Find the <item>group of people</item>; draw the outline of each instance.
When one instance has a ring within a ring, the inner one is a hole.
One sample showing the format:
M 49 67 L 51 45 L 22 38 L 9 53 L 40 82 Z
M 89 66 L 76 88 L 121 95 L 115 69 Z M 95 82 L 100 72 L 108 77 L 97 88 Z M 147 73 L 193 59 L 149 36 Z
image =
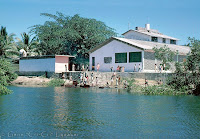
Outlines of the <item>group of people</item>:
M 161 63 L 158 68 L 157 64 L 155 64 L 155 72 L 160 72 L 160 73 L 164 70 L 165 70 L 166 67 L 164 63 L 163 66 Z
M 79 78 L 80 76 L 80 84 L 85 85 L 98 86 L 103 84 L 100 84 L 99 79 L 98 77 L 94 77 L 94 73 L 92 72 L 81 72 Z M 119 74 L 117 77 L 116 72 L 112 72 L 114 73 L 111 76 L 110 81 L 106 81 L 105 83 L 106 87 L 114 86 L 118 87 L 117 86 L 121 85 L 121 81 L 122 83 L 121 78 Z M 127 82 L 123 82 L 122 86 L 123 84 L 126 89 L 127 85 Z

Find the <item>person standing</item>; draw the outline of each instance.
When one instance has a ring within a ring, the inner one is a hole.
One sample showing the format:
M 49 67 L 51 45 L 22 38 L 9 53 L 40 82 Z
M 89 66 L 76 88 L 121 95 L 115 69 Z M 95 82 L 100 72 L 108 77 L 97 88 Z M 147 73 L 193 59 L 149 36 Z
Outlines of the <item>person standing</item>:
M 156 73 L 158 69 L 157 68 L 157 64 L 155 64 L 155 71 Z
M 118 73 L 120 68 L 118 64 L 117 69 L 117 71 Z
M 93 71 L 91 74 L 91 82 L 93 82 Z
M 136 63 L 134 66 L 134 70 L 132 71 L 136 72 Z
M 120 85 L 120 74 L 118 77 L 118 85 Z
M 113 71 L 113 67 L 110 68 L 111 72 Z
M 67 65 L 65 65 L 65 70 L 67 73 L 68 70 Z
M 149 80 L 145 79 L 145 87 L 149 86 L 148 85 L 148 81 Z
M 82 71 L 86 70 L 84 68 L 84 64 L 82 64 Z
M 72 71 L 75 71 L 75 64 L 73 64 L 72 67 Z
M 138 68 L 138 72 L 141 72 L 141 67 L 139 63 Z
M 116 86 L 118 86 L 118 77 L 116 77 Z
M 100 65 L 98 62 L 96 69 L 97 67 L 97 73 L 99 71 Z
M 111 86 L 113 86 L 113 75 L 111 78 Z
M 98 86 L 98 77 L 96 77 L 96 86 Z

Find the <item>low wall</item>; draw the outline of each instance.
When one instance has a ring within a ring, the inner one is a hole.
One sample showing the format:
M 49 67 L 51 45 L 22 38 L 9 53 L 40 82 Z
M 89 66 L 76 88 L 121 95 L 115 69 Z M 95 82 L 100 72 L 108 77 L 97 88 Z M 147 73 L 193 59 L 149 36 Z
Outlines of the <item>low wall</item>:
M 151 80 L 158 80 L 156 81 L 160 80 L 164 81 L 168 78 L 166 77 L 172 76 L 173 73 L 151 73 L 129 72 L 116 72 L 116 76 L 120 76 L 122 78 L 137 78 Z M 87 74 L 90 80 L 92 72 L 93 74 L 94 80 L 97 76 L 98 78 L 98 80 L 103 81 L 101 82 L 106 81 L 112 80 L 111 79 L 112 74 L 113 76 L 113 72 L 94 72 L 88 71 L 90 72 L 86 72 L 86 76 Z M 81 72 L 65 72 L 67 73 L 63 73 L 65 74 L 65 78 L 68 79 L 69 79 L 71 75 L 72 77 L 73 80 L 78 80 L 78 81 L 80 80 L 80 76 Z
M 156 81 L 160 80 L 165 81 L 167 78 L 168 77 L 172 75 L 174 73 L 153 73 L 135 72 L 116 72 L 116 76 L 120 76 L 120 78 L 137 78 L 151 80 L 156 80 Z M 54 77 L 62 78 L 64 77 L 66 79 L 70 79 L 70 75 L 72 78 L 72 80 L 80 81 L 80 74 L 84 72 L 78 71 L 74 71 L 76 72 L 66 72 L 62 73 L 46 72 L 15 72 L 20 76 L 46 76 L 47 74 L 47 78 Z M 86 72 L 86 76 L 87 74 L 90 80 L 91 78 L 91 74 L 93 73 L 94 80 L 95 80 L 97 76 L 99 82 L 103 84 L 110 81 L 112 76 L 115 73 L 113 72 L 95 72 L 90 71 Z

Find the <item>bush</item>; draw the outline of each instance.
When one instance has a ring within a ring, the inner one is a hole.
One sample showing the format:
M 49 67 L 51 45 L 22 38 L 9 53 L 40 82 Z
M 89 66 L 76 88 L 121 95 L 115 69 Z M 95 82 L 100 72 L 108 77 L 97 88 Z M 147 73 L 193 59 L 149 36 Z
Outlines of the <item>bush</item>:
M 155 85 L 153 86 L 148 86 L 143 88 L 142 91 L 142 92 L 146 94 L 157 95 L 170 95 L 183 94 L 187 94 L 187 90 L 186 92 L 184 87 L 183 89 L 178 91 L 170 86 L 166 85 Z
M 48 86 L 58 87 L 59 86 L 63 86 L 65 82 L 63 79 L 62 79 L 55 78 L 51 80 L 48 84 Z
M 12 92 L 8 89 L 5 87 L 9 85 L 11 81 L 15 80 L 17 78 L 17 74 L 13 73 L 13 71 L 11 67 L 12 67 L 10 62 L 9 62 L 5 59 L 4 58 L 0 58 L 0 95 L 4 94 L 8 94 Z

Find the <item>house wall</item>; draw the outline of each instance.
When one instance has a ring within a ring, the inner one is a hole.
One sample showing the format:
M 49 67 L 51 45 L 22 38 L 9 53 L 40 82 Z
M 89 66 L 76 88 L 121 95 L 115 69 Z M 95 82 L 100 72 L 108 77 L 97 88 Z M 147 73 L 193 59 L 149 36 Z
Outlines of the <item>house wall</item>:
M 19 60 L 19 71 L 42 71 L 55 72 L 55 58 L 47 58 L 45 59 L 29 59 Z
M 144 65 L 144 70 L 155 70 L 155 65 L 156 63 L 158 68 L 159 66 L 162 62 L 160 60 L 156 60 L 153 52 L 146 52 L 145 50 L 144 55 L 144 63 L 145 67 Z M 171 64 L 171 66 L 170 70 L 173 71 L 175 70 L 175 61 L 176 63 L 178 59 L 178 62 L 182 62 L 188 57 L 185 55 L 178 55 L 178 58 L 177 55 L 174 56 L 174 60 Z
M 142 40 L 147 41 L 151 41 L 151 37 L 147 35 L 132 31 L 127 33 L 124 35 L 125 38 L 130 39 Z
M 100 64 L 100 68 L 99 71 L 110 71 L 110 68 L 113 67 L 113 70 L 116 70 L 118 65 L 121 66 L 125 67 L 125 71 L 132 71 L 134 70 L 134 66 L 136 63 L 136 67 L 138 70 L 138 66 L 140 63 L 142 70 L 143 68 L 143 62 L 140 62 L 129 63 L 129 52 L 142 52 L 142 61 L 143 61 L 144 54 L 143 50 L 130 46 L 127 44 L 114 40 L 109 43 L 98 49 L 90 54 L 90 70 L 92 70 L 92 57 L 95 57 L 95 70 L 98 63 Z M 115 63 L 115 53 L 124 53 L 122 52 L 127 52 L 127 63 Z M 104 57 L 112 57 L 112 63 L 106 64 L 108 63 L 104 63 Z
M 68 71 L 69 63 L 69 57 L 63 56 L 55 56 L 55 72 L 58 73 L 64 72 Z
M 125 38 L 130 39 L 142 40 L 147 41 L 151 41 L 151 36 L 136 32 L 132 31 L 129 32 L 125 34 L 124 35 Z M 158 37 L 158 41 L 159 43 L 163 43 L 163 38 L 162 37 Z M 166 44 L 170 44 L 170 39 L 167 39 L 166 37 Z M 176 39 L 176 44 L 177 46 L 178 42 Z

